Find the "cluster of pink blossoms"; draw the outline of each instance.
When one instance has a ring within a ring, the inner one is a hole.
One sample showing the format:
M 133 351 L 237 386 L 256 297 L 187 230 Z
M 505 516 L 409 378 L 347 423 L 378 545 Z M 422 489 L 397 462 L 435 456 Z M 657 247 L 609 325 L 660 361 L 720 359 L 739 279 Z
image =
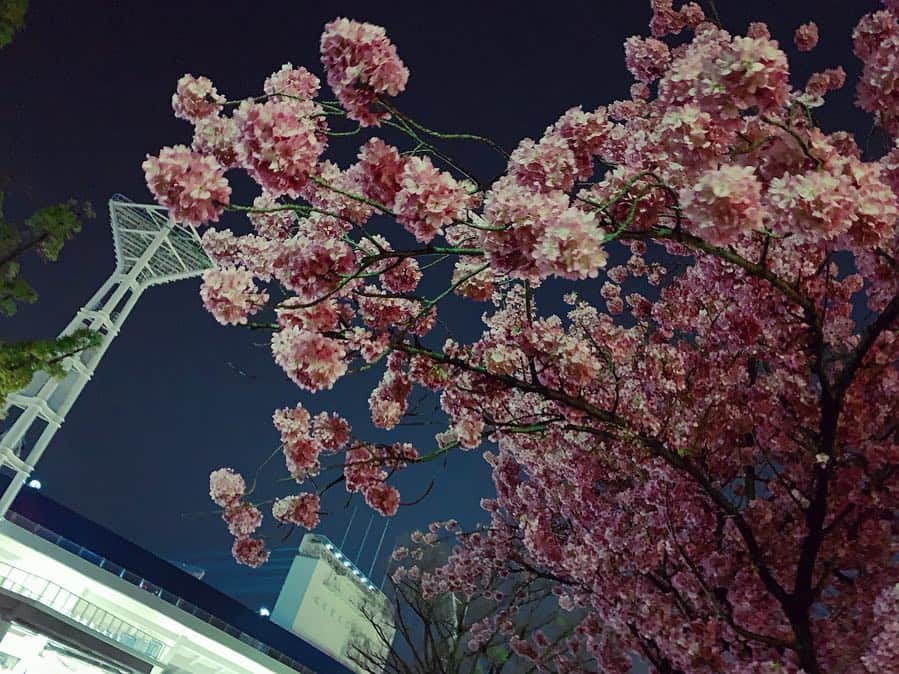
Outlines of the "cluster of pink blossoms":
M 407 398 L 412 388 L 412 382 L 404 371 L 405 359 L 398 353 L 394 353 L 389 356 L 387 368 L 381 381 L 373 391 L 369 399 L 372 421 L 376 427 L 388 430 L 396 426 L 401 420 L 407 409 Z
M 483 245 L 492 267 L 510 276 L 536 282 L 553 275 L 572 279 L 594 277 L 605 264 L 607 255 L 603 248 L 605 234 L 593 213 L 571 205 L 568 197 L 560 190 L 532 192 L 523 189 L 513 175 L 506 175 L 493 185 L 485 200 L 484 216 L 497 231 L 487 231 L 483 238 Z
M 273 516 L 279 521 L 298 525 L 310 530 L 314 529 L 319 524 L 319 511 L 320 503 L 318 495 L 311 493 L 306 493 L 298 495 L 285 497 L 276 500 L 272 508 Z
M 246 486 L 243 477 L 230 468 L 221 468 L 210 473 L 210 496 L 215 503 L 223 508 L 222 518 L 235 540 L 232 549 L 233 556 L 238 562 L 256 568 L 265 563 L 270 554 L 265 548 L 263 539 L 251 537 L 262 524 L 262 514 L 255 506 L 244 500 L 246 493 Z
M 400 189 L 394 200 L 397 221 L 405 227 L 420 242 L 427 243 L 441 232 L 441 228 L 460 218 L 468 204 L 468 200 L 464 185 L 456 181 L 449 173 L 437 170 L 428 157 L 412 157 L 405 162 L 398 179 Z
M 339 18 L 327 24 L 321 38 L 321 59 L 327 73 L 327 81 L 349 116 L 364 126 L 376 125 L 389 114 L 384 111 L 372 110 L 372 106 L 381 94 L 395 96 L 404 90 L 410 73 L 397 55 L 396 47 L 389 41 L 383 27 Z
M 175 93 L 172 98 L 172 105 L 175 116 L 190 121 L 195 122 L 201 119 L 216 115 L 222 108 L 225 98 L 219 94 L 209 79 L 205 77 L 195 77 L 187 73 L 179 79 Z
M 216 504 L 223 507 L 227 507 L 237 502 L 243 497 L 246 487 L 242 476 L 235 472 L 230 468 L 221 468 L 210 474 L 210 496 Z
M 176 221 L 196 225 L 206 224 L 211 221 L 217 221 L 230 200 L 231 189 L 224 175 L 224 169 L 214 157 L 195 152 L 182 145 L 162 149 L 158 157 L 148 156 L 142 166 L 150 190 L 158 202 L 167 208 Z
M 270 96 L 291 97 L 302 100 L 312 100 L 317 96 L 320 86 L 319 78 L 303 67 L 296 68 L 290 63 L 285 63 L 281 68 L 266 79 L 263 86 L 263 91 Z
M 229 532 L 237 538 L 248 537 L 258 529 L 262 523 L 262 513 L 254 506 L 248 503 L 242 502 L 234 506 L 224 510 L 222 517 L 228 526 Z
M 813 22 L 809 22 L 798 27 L 794 34 L 794 42 L 797 48 L 801 51 L 810 51 L 814 49 L 818 42 L 819 36 L 818 26 Z
M 893 137 L 899 135 L 899 48 L 899 14 L 894 7 L 892 11 L 881 11 L 864 17 L 853 32 L 854 52 L 863 61 L 864 67 L 862 75 L 857 85 L 857 103 L 862 109 L 875 114 L 880 124 Z
M 705 20 L 705 16 L 700 6 L 694 2 L 685 3 L 680 9 L 674 11 L 673 0 L 651 0 L 651 6 L 653 13 L 650 23 L 650 27 L 653 37 L 660 38 L 672 34 L 678 34 L 687 27 L 694 28 Z
M 225 169 L 236 167 L 238 161 L 235 146 L 237 139 L 237 126 L 232 118 L 217 116 L 209 116 L 195 121 L 192 149 L 200 153 L 213 156 Z
M 314 391 L 331 388 L 336 381 L 346 372 L 347 364 L 345 359 L 346 349 L 341 341 L 327 337 L 319 333 L 294 327 L 282 329 L 273 335 L 271 345 L 275 360 L 298 386 L 307 390 Z
M 267 293 L 258 289 L 255 285 L 252 274 L 246 268 L 226 267 L 206 271 L 203 275 L 203 282 L 200 293 L 205 307 L 221 325 L 247 324 L 248 315 L 258 312 L 267 304 L 269 297 Z
M 310 434 L 310 416 L 301 404 L 293 408 L 286 408 L 275 411 L 273 418 L 274 427 L 280 432 L 282 446 L 288 471 L 294 479 L 301 481 L 310 475 L 317 475 L 320 467 L 318 457 L 321 449 L 313 440 Z
M 247 537 L 235 539 L 231 552 L 234 559 L 240 563 L 253 568 L 258 568 L 267 562 L 270 556 L 270 551 L 265 548 L 265 542 L 261 539 Z
M 654 82 L 662 76 L 671 62 L 671 53 L 666 43 L 654 38 L 642 38 L 638 36 L 631 36 L 625 43 L 625 50 L 626 64 L 629 71 L 638 81 L 648 84 Z
M 692 221 L 699 235 L 715 245 L 726 245 L 735 241 L 741 234 L 758 230 L 763 226 L 764 212 L 761 203 L 761 183 L 757 180 L 753 167 L 724 166 L 718 169 L 707 171 L 701 175 L 694 185 L 683 190 L 679 196 L 684 215 Z
M 273 98 L 262 103 L 244 101 L 234 114 L 239 140 L 237 147 L 239 161 L 253 178 L 272 196 L 287 195 L 295 199 L 304 185 L 325 147 L 325 141 L 321 136 L 314 116 L 318 110 L 313 106 L 303 106 L 302 102 Z

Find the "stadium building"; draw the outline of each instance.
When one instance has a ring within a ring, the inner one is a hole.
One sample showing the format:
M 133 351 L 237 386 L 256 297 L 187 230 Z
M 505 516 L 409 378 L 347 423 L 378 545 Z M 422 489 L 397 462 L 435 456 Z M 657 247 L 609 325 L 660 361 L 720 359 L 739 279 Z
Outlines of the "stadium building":
M 339 621 L 311 599 L 328 592 L 318 584 L 326 581 L 321 571 L 312 574 L 295 606 L 300 608 L 287 630 L 207 585 L 194 574 L 173 565 L 29 488 L 19 493 L 0 525 L 0 672 L 43 674 L 147 673 L 154 674 L 348 674 L 356 669 L 347 666 L 329 645 L 347 642 L 357 623 L 363 628 L 368 622 L 346 610 Z M 274 614 L 281 615 L 289 604 L 295 583 L 289 576 Z M 315 626 L 313 637 L 301 638 L 303 619 Z M 347 577 L 337 581 L 342 585 L 357 577 L 350 568 Z

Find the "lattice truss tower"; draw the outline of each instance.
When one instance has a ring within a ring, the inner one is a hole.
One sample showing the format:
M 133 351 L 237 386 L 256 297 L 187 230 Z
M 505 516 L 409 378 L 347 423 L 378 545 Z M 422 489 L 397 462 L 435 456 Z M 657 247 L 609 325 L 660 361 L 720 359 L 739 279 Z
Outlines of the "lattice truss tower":
M 9 396 L 4 407 L 7 429 L 0 437 L 0 465 L 10 468 L 16 474 L 0 501 L 0 518 L 4 514 L 39 460 L 69 411 L 144 290 L 152 286 L 197 276 L 214 265 L 204 250 L 197 232 L 191 227 L 175 223 L 164 208 L 154 205 L 136 204 L 118 193 L 108 202 L 116 261 L 115 270 L 59 335 L 65 336 L 85 327 L 101 334 L 100 344 L 63 360 L 66 376 L 54 379 L 39 371 L 27 387 Z

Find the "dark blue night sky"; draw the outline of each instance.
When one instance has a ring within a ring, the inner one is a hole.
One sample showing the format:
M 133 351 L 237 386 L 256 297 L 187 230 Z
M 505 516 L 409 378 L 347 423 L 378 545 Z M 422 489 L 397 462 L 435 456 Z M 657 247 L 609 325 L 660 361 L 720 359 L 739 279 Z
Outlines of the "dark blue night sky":
M 384 25 L 411 72 L 409 87 L 396 101 L 401 110 L 437 129 L 485 134 L 511 149 L 524 136 L 536 137 L 567 108 L 580 103 L 589 108 L 626 96 L 630 80 L 624 67 L 622 43 L 631 34 L 646 34 L 650 2 L 455 2 L 451 3 L 334 1 L 151 2 L 132 0 L 31 0 L 26 29 L 0 56 L 0 175 L 8 193 L 5 208 L 12 217 L 72 197 L 91 200 L 99 214 L 53 265 L 26 264 L 26 272 L 42 299 L 0 323 L 0 339 L 53 336 L 113 270 L 114 260 L 105 202 L 117 191 L 137 201 L 150 201 L 139 164 L 148 152 L 190 139 L 190 125 L 174 118 L 169 103 L 177 78 L 185 72 L 208 76 L 229 99 L 257 94 L 265 77 L 288 60 L 320 74 L 318 41 L 323 23 L 339 15 Z M 347 378 L 332 392 L 312 399 L 294 387 L 272 361 L 266 334 L 219 326 L 200 304 L 197 279 L 150 289 L 140 301 L 38 468 L 46 494 L 161 556 L 203 566 L 211 583 L 251 606 L 273 602 L 298 539 L 270 542 L 278 549 L 267 566 L 255 572 L 230 561 L 230 538 L 215 514 L 193 515 L 213 509 L 206 492 L 209 469 L 227 464 L 250 475 L 278 444 L 270 419 L 273 409 L 302 400 L 310 410 L 341 409 L 358 431 L 367 432 L 367 399 L 373 379 Z M 851 54 L 850 32 L 860 15 L 879 6 L 875 0 L 788 2 L 772 0 L 721 0 L 718 7 L 726 29 L 743 32 L 749 20 L 765 20 L 794 60 L 794 85 L 802 86 L 813 70 L 842 64 L 853 83 L 859 67 Z M 397 534 L 452 515 L 469 525 L 479 520 L 478 498 L 491 490 L 487 466 L 476 452 L 451 456 L 447 468 L 428 463 L 399 481 L 405 501 L 417 497 L 435 476 L 435 489 L 419 505 L 401 510 L 386 537 L 388 549 Z M 867 132 L 864 117 L 852 109 L 850 87 L 834 96 L 822 118 L 824 128 Z M 353 506 L 344 509 L 347 494 L 334 490 L 321 531 L 339 542 Z M 289 492 L 282 461 L 275 460 L 260 474 L 260 501 Z M 797 55 L 790 41 L 794 28 L 812 18 L 822 30 L 819 48 L 811 54 Z M 489 180 L 503 169 L 483 149 L 460 147 L 457 153 Z M 456 335 L 469 333 L 480 312 L 450 307 L 441 317 Z M 400 427 L 391 437 L 416 442 L 427 452 L 440 425 Z M 361 508 L 347 547 L 355 552 L 370 513 Z M 345 165 L 354 155 L 353 143 L 336 143 L 329 157 Z M 362 568 L 367 570 L 379 530 L 373 529 Z M 254 194 L 238 189 L 235 198 L 247 202 Z

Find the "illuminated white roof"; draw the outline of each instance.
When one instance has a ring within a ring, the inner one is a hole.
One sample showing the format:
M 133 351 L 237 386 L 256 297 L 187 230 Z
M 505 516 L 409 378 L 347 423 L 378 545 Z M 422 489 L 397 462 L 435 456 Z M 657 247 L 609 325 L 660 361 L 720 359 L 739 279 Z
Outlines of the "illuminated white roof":
M 170 228 L 167 239 L 150 258 L 145 269 L 138 277 L 138 283 L 147 286 L 198 276 L 205 270 L 214 266 L 202 247 L 199 236 L 193 227 L 175 223 L 170 219 L 166 210 L 161 206 L 134 203 L 125 197 L 117 194 L 108 202 L 114 241 L 117 271 L 125 275 L 131 270 L 161 230 Z
M 34 524 L 13 513 L 19 524 L 0 518 L 0 593 L 9 592 L 43 605 L 57 614 L 83 627 L 85 631 L 148 663 L 177 674 L 281 674 L 313 673 L 296 662 L 293 667 L 258 649 L 249 636 L 174 596 L 164 597 L 162 590 L 124 569 L 118 574 L 112 573 L 114 565 L 101 558 L 101 567 L 81 555 L 53 543 L 52 532 L 38 528 L 43 535 L 22 528 L 21 524 Z

